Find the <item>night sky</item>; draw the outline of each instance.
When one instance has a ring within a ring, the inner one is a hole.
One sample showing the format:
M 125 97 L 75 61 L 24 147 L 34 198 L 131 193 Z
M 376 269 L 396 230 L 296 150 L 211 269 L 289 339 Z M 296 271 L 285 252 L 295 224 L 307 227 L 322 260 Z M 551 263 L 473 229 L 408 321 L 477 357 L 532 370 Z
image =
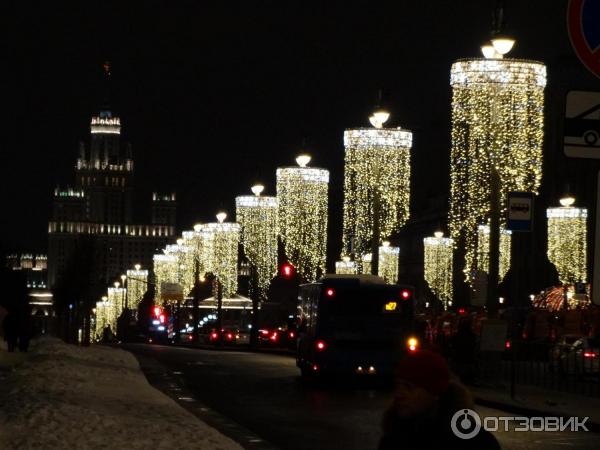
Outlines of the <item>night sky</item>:
M 177 191 L 179 229 L 188 229 L 197 221 L 212 221 L 219 208 L 234 213 L 234 196 L 247 193 L 256 180 L 266 184 L 266 194 L 275 194 L 275 167 L 293 164 L 305 138 L 305 149 L 314 156 L 312 165 L 331 169 L 331 239 L 334 253 L 338 253 L 341 235 L 344 128 L 369 125 L 367 118 L 376 103 L 378 88 L 384 88 L 384 102 L 392 112 L 391 124 L 414 130 L 412 209 L 416 215 L 428 197 L 449 191 L 450 107 L 449 67 L 454 59 L 479 56 L 479 46 L 489 35 L 494 0 L 361 2 L 246 2 L 155 1 L 131 2 L 105 0 L 97 2 L 10 2 L 4 5 L 2 68 L 3 130 L 1 134 L 3 208 L 1 230 L 3 248 L 45 252 L 51 193 L 55 185 L 73 184 L 78 140 L 89 140 L 89 119 L 101 106 L 102 62 L 110 59 L 113 69 L 112 106 L 121 119 L 123 138 L 133 144 L 140 207 L 138 221 L 147 221 L 151 190 Z M 506 12 L 507 25 L 519 41 L 510 56 L 543 60 L 549 67 L 548 107 L 550 114 L 549 129 L 556 128 L 564 90 L 571 88 L 600 89 L 600 84 L 575 57 L 565 28 L 566 1 L 508 1 Z M 554 132 L 544 148 L 549 158 L 561 152 Z

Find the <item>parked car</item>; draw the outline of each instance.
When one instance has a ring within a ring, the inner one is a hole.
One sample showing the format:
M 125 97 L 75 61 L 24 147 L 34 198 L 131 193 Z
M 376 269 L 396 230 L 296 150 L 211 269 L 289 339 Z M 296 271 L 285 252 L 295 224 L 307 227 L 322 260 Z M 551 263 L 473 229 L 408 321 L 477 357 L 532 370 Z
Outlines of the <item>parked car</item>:
M 552 350 L 551 361 L 551 367 L 560 373 L 567 374 L 600 374 L 600 337 L 591 338 L 589 337 L 580 337 L 571 335 L 567 335 L 562 337 Z
M 231 328 L 228 329 L 224 328 L 220 330 L 213 329 L 209 334 L 209 343 L 214 344 L 218 344 L 222 343 L 225 345 L 235 345 L 240 337 L 239 330 Z

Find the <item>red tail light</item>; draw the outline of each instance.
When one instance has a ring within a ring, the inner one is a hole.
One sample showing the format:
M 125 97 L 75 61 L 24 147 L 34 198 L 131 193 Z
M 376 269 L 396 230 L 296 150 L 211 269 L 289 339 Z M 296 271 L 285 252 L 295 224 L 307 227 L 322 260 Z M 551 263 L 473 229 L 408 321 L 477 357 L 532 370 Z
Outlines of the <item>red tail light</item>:
M 459 308 L 458 310 L 458 314 L 463 315 L 467 312 L 466 311 L 465 308 Z
M 333 297 L 335 294 L 335 290 L 331 288 L 328 288 L 326 291 L 326 295 L 329 297 Z
M 322 351 L 326 349 L 327 345 L 324 341 L 320 340 L 317 340 L 319 341 L 316 341 L 315 346 L 318 351 Z
M 588 351 L 583 353 L 584 358 L 594 358 L 598 357 L 598 353 L 594 352 L 590 352 Z
M 228 340 L 232 340 L 233 339 L 233 335 L 231 333 L 227 333 L 226 337 L 227 337 Z
M 512 344 L 511 343 L 510 339 L 509 341 L 508 339 L 505 343 L 505 347 L 506 349 L 510 349 Z
M 193 340 L 193 336 L 191 334 L 188 338 L 189 340 Z
M 295 337 L 295 333 L 294 332 L 290 332 L 289 335 L 290 338 L 294 338 Z
M 278 335 L 277 332 L 273 332 L 273 333 L 270 337 L 271 340 L 275 341 L 278 339 Z
M 165 316 L 161 314 L 159 318 L 160 322 L 160 323 L 164 323 L 165 321 Z
M 216 332 L 212 332 L 214 333 L 210 333 L 212 334 L 210 335 L 212 339 L 217 339 L 218 336 Z
M 411 291 L 407 289 L 403 289 L 400 294 L 402 299 L 405 300 L 406 300 L 410 299 L 411 295 Z

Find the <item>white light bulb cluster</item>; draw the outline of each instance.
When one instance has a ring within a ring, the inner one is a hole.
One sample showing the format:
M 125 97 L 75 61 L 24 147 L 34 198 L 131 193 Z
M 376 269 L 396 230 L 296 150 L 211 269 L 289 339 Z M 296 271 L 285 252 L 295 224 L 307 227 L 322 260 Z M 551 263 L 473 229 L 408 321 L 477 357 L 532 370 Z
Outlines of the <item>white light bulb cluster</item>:
M 457 245 L 464 246 L 466 253 L 464 271 L 467 281 L 472 282 L 477 260 L 481 258 L 477 245 L 478 239 L 478 226 L 482 223 L 487 223 L 490 217 L 491 185 L 492 168 L 496 168 L 500 179 L 500 204 L 505 206 L 508 192 L 515 191 L 537 193 L 542 178 L 542 152 L 544 121 L 544 88 L 546 84 L 546 66 L 540 62 L 509 59 L 469 59 L 456 61 L 451 68 L 452 110 L 451 185 L 449 219 L 450 233 Z M 501 215 L 506 215 L 503 208 Z
M 434 237 L 428 237 L 424 238 L 424 277 L 434 295 L 440 300 L 445 310 L 452 304 L 453 290 L 453 249 L 454 243 L 452 239 L 443 237 L 443 233 L 436 233 Z
M 284 245 L 286 257 L 295 267 L 302 280 L 311 282 L 317 280 L 325 271 L 327 232 L 329 171 L 324 169 L 307 167 L 307 158 L 298 158 L 299 167 L 292 167 L 278 168 L 276 172 L 277 196 L 279 204 L 279 234 Z

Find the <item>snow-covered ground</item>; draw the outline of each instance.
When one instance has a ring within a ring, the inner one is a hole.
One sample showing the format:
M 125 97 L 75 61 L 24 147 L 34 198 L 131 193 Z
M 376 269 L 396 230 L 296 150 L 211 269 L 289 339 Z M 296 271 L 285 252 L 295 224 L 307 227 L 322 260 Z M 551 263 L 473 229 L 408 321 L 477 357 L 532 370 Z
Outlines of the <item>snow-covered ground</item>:
M 137 361 L 131 354 L 122 350 L 103 347 L 80 348 L 68 345 L 55 338 L 43 338 L 33 342 L 29 354 L 9 354 L 0 348 L 0 449 L 184 449 L 242 449 L 239 445 L 210 427 L 166 396 L 149 385 L 139 368 Z

